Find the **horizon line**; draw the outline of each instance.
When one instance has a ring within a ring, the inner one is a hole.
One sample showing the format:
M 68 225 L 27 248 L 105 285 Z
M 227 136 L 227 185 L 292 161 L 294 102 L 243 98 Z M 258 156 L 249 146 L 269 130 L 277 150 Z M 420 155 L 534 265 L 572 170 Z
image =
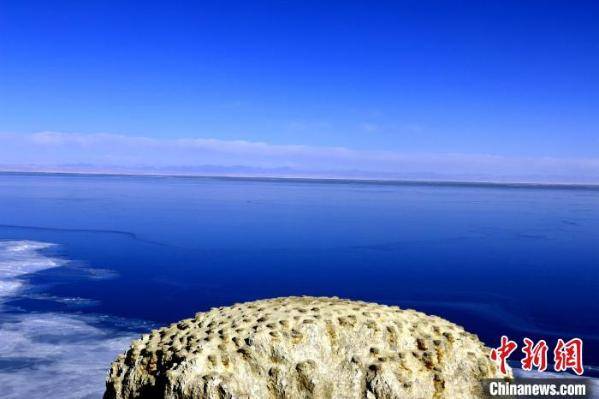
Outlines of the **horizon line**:
M 207 179 L 267 182 L 286 182 L 317 183 L 335 183 L 339 184 L 350 183 L 380 185 L 402 185 L 425 186 L 470 187 L 486 187 L 491 188 L 495 187 L 533 189 L 562 189 L 599 190 L 599 183 L 524 182 L 514 181 L 503 182 L 499 181 L 453 180 L 392 179 L 378 178 L 380 179 L 332 177 L 267 176 L 249 175 L 185 174 L 161 173 L 104 172 L 84 171 L 52 171 L 42 170 L 36 171 L 6 170 L 0 169 L 0 175 L 29 175 L 79 177 L 137 177 L 158 178 L 162 177 L 175 178 L 190 178 Z

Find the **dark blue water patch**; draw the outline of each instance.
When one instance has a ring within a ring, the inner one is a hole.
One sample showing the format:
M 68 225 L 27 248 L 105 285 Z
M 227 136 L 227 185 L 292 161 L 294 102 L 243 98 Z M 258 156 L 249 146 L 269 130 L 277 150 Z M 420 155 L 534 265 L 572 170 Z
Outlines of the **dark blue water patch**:
M 33 369 L 37 367 L 51 365 L 52 361 L 48 359 L 41 359 L 34 357 L 0 357 L 0 371 L 4 373 L 16 373 L 25 371 L 29 369 Z
M 496 345 L 503 333 L 520 342 L 524 336 L 552 341 L 578 336 L 585 340 L 585 362 L 599 365 L 599 300 L 599 192 L 593 189 L 526 189 L 496 186 L 366 184 L 315 182 L 245 180 L 66 176 L 0 176 L 0 237 L 61 243 L 58 254 L 77 263 L 28 275 L 27 280 L 51 297 L 86 298 L 92 302 L 76 311 L 166 324 L 216 306 L 269 297 L 292 295 L 325 295 L 372 301 L 408 307 L 445 317 L 479 335 L 489 345 Z M 58 310 L 43 301 L 20 298 L 12 301 L 28 311 Z M 106 270 L 104 277 L 92 278 L 87 270 Z

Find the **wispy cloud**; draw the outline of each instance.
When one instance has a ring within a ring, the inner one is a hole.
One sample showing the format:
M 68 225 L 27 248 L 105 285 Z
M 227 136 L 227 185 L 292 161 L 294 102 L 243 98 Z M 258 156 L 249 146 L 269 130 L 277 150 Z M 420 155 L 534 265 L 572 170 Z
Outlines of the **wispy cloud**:
M 406 132 L 417 133 L 423 132 L 425 130 L 423 125 L 416 123 L 408 123 L 401 126 L 400 129 L 401 130 Z
M 305 121 L 295 120 L 297 121 L 292 121 L 288 123 L 285 127 L 290 130 L 295 131 L 305 132 L 309 131 L 314 132 L 325 131 L 331 129 L 332 127 L 331 123 L 324 121 Z
M 379 132 L 384 133 L 399 133 L 416 134 L 421 133 L 425 130 L 422 124 L 415 123 L 393 124 L 382 123 L 370 121 L 366 121 L 359 124 L 358 128 L 363 131 L 369 133 Z
M 0 134 L 0 167 L 4 169 L 21 170 L 66 170 L 165 173 L 230 174 L 235 175 L 255 174 L 278 176 L 302 176 L 466 180 L 523 181 L 579 183 L 599 183 L 599 158 L 512 157 L 490 154 L 424 153 L 404 153 L 397 151 L 379 151 L 359 150 L 342 147 L 323 147 L 299 145 L 276 145 L 263 142 L 201 138 L 164 139 L 110 134 L 90 134 L 42 132 L 31 134 Z
M 378 124 L 370 122 L 365 122 L 361 124 L 360 123 L 360 128 L 366 132 L 375 132 L 379 130 L 380 128 L 380 126 Z

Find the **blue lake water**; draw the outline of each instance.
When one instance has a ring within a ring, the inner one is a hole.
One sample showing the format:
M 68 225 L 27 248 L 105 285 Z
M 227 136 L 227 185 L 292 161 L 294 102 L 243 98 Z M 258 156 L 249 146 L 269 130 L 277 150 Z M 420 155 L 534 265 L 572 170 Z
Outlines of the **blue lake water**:
M 39 379 L 69 370 L 67 366 L 93 358 L 95 368 L 102 369 L 139 331 L 181 319 L 212 307 L 261 298 L 301 294 L 337 296 L 408 307 L 442 316 L 477 334 L 488 346 L 496 346 L 502 333 L 520 343 L 523 337 L 547 340 L 551 346 L 557 338 L 581 337 L 584 341 L 584 363 L 590 367 L 599 364 L 599 189 L 569 188 L 336 182 L 164 177 L 82 176 L 19 174 L 0 174 L 0 238 L 11 245 L 46 243 L 57 245 L 13 253 L 59 262 L 51 267 L 40 267 L 15 276 L 5 274 L 4 285 L 17 278 L 22 286 L 4 291 L 0 316 L 0 383 L 7 384 L 9 397 L 33 397 L 39 386 L 25 393 L 14 382 L 38 372 Z M 78 397 L 96 397 L 102 390 L 103 370 L 94 389 L 82 386 Z M 15 266 L 15 260 L 0 253 L 0 265 L 6 269 Z M 63 394 L 46 389 L 44 397 Z M 52 330 L 67 325 L 59 335 Z M 86 374 L 79 379 L 91 385 Z

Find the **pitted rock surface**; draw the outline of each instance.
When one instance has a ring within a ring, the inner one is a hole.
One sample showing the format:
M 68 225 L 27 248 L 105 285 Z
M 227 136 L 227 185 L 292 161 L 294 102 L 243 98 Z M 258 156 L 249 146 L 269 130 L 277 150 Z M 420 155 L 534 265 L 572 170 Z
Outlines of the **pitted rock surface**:
M 489 352 L 476 337 L 455 324 L 438 317 L 396 307 L 334 298 L 306 297 L 284 297 L 217 308 L 152 332 L 133 342 L 130 349 L 113 363 L 107 381 L 105 399 L 160 398 L 195 399 L 249 398 L 253 399 L 288 398 L 337 398 L 341 399 L 366 398 L 482 398 L 480 379 L 510 377 L 501 374 L 489 357 Z

